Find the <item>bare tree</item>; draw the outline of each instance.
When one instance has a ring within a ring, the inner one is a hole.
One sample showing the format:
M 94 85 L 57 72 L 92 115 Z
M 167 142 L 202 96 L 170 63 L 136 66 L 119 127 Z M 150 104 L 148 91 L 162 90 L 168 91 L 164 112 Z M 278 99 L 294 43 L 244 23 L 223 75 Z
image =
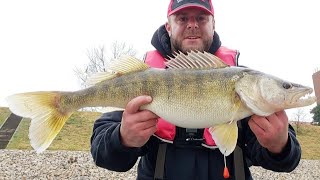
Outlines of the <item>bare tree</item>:
M 106 53 L 104 45 L 98 48 L 94 48 L 91 50 L 87 50 L 87 54 L 89 61 L 89 62 L 84 68 L 80 68 L 76 67 L 74 70 L 77 76 L 80 81 L 82 87 L 86 87 L 87 86 L 85 82 L 87 81 L 88 77 L 89 77 L 93 74 L 99 72 L 105 72 L 107 69 L 107 64 L 112 61 L 117 59 L 118 58 L 122 55 L 126 55 L 135 56 L 137 51 L 133 49 L 133 47 L 123 42 L 119 42 L 115 41 L 116 42 L 113 42 L 110 49 L 110 53 Z
M 305 119 L 307 115 L 303 108 L 298 108 L 293 114 L 294 119 L 296 122 L 297 135 L 298 133 L 299 135 L 299 130 L 301 123 L 301 121 Z
M 112 45 L 111 49 L 111 53 L 113 57 L 111 58 L 116 59 L 119 57 L 124 54 L 126 55 L 135 56 L 136 54 L 136 50 L 133 49 L 132 46 L 128 46 L 127 44 L 123 42 L 119 42 L 115 41 Z
M 136 50 L 135 50 L 130 46 L 123 42 L 119 42 L 115 41 L 111 46 L 110 51 L 110 53 L 107 53 L 104 46 L 102 46 L 98 48 L 94 48 L 91 50 L 87 50 L 87 54 L 89 61 L 89 63 L 82 68 L 75 67 L 74 71 L 78 78 L 82 87 L 84 88 L 88 86 L 86 83 L 88 78 L 93 74 L 99 72 L 106 72 L 108 63 L 112 62 L 118 58 L 122 55 L 126 55 L 135 56 L 136 54 Z M 101 108 L 94 107 L 90 108 L 86 108 L 81 110 L 98 111 L 107 111 L 111 108 L 104 109 L 106 108 Z

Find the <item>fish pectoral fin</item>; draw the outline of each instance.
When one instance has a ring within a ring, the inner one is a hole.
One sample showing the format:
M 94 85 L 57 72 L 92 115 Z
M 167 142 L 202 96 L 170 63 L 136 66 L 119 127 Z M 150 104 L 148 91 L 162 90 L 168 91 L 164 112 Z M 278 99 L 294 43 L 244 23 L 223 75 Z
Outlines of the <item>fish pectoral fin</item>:
M 128 74 L 133 72 L 142 71 L 149 69 L 149 66 L 142 61 L 134 57 L 122 55 L 119 59 L 113 60 L 111 64 L 109 64 L 107 69 L 103 72 L 99 72 L 94 74 L 87 79 L 86 84 L 89 85 L 93 85 L 102 82 L 106 80 L 112 79 L 123 75 Z
M 238 135 L 238 131 L 237 122 L 235 121 L 230 122 L 232 123 L 223 124 L 219 125 L 209 128 L 209 132 L 211 133 L 212 137 L 219 149 L 221 153 L 225 155 L 226 156 L 230 155 L 234 150 L 236 146 Z
M 214 55 L 210 53 L 197 51 L 192 51 L 185 54 L 181 52 L 175 54 L 173 58 L 171 57 L 167 60 L 166 65 L 168 68 L 173 69 L 213 69 L 229 67 L 229 65 L 225 64 L 221 59 Z
M 31 145 L 36 151 L 38 153 L 40 153 L 47 149 L 61 129 L 73 112 L 69 111 L 62 111 L 58 109 L 59 105 L 60 94 L 56 92 L 33 92 L 29 93 L 25 93 L 12 95 L 7 98 L 8 104 L 10 109 L 13 113 L 26 118 L 31 118 L 29 130 L 29 137 Z

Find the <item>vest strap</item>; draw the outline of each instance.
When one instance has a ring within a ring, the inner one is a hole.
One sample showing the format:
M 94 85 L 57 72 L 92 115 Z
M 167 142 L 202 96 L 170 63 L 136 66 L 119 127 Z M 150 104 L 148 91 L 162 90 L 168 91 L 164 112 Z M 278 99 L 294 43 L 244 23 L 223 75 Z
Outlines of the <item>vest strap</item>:
M 167 145 L 167 143 L 160 143 L 159 146 L 157 157 L 155 169 L 154 180 L 163 180 L 164 176 L 164 170 L 165 160 Z
M 242 165 L 244 165 L 243 158 L 243 153 L 241 148 L 237 145 L 234 151 L 234 167 L 235 179 L 238 180 L 245 180 L 244 166 Z
M 243 151 L 239 144 L 237 144 L 235 149 L 233 153 L 234 163 L 234 167 L 235 179 L 238 180 L 245 180 L 244 164 L 243 155 Z M 237 122 L 239 134 L 238 139 L 239 137 L 241 141 L 242 139 L 242 126 L 241 121 L 239 121 Z

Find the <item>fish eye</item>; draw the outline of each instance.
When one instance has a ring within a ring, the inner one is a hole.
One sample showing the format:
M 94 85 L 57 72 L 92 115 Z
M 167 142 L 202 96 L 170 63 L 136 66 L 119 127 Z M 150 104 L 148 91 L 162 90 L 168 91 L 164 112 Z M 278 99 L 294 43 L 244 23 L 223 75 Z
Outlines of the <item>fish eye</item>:
M 284 89 L 291 89 L 292 88 L 292 84 L 287 82 L 283 82 L 282 86 L 283 86 Z

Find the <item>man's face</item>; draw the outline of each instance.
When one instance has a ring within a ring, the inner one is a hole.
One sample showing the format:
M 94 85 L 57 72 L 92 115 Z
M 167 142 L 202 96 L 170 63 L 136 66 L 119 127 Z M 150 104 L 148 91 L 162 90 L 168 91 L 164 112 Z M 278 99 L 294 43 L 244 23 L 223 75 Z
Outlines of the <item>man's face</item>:
M 189 9 L 182 10 L 168 17 L 168 21 L 166 24 L 166 29 L 170 37 L 172 51 L 181 51 L 185 53 L 191 50 L 208 51 L 211 45 L 213 40 L 214 28 L 215 24 L 213 16 L 200 9 L 193 9 L 189 8 Z

